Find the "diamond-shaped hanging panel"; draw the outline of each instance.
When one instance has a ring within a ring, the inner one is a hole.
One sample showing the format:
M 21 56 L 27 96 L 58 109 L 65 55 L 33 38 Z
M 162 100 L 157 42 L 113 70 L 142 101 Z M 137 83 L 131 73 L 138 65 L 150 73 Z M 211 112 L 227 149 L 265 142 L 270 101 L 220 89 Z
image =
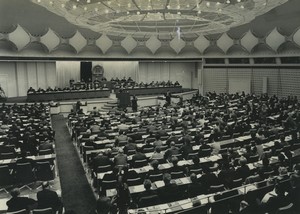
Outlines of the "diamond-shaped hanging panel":
M 157 36 L 152 35 L 146 42 L 146 44 L 145 44 L 148 49 L 154 54 L 155 54 L 155 53 L 161 46 L 161 42 L 157 37 Z
M 109 39 L 109 37 L 107 37 L 104 33 L 101 37 L 96 40 L 96 44 L 101 50 L 104 54 L 107 52 L 107 51 L 113 44 L 112 40 Z
M 255 37 L 251 31 L 248 31 L 243 37 L 241 40 L 241 45 L 246 48 L 246 49 L 250 54 L 252 50 L 259 42 L 259 39 L 256 37 Z
M 19 25 L 18 25 L 16 29 L 12 32 L 8 34 L 8 36 L 9 40 L 15 44 L 18 50 L 19 51 L 25 47 L 30 41 L 30 37 L 26 31 Z
M 234 44 L 233 39 L 228 36 L 227 33 L 223 33 L 223 34 L 217 41 L 217 46 L 221 48 L 224 52 L 225 53 L 227 52 L 230 47 Z
M 71 38 L 69 40 L 69 44 L 73 46 L 76 49 L 77 53 L 84 47 L 87 45 L 87 40 L 83 37 L 79 31 L 77 31 L 75 35 Z
M 266 38 L 266 44 L 268 44 L 273 50 L 277 52 L 278 47 L 283 43 L 285 42 L 285 38 L 282 34 L 281 35 L 278 31 L 276 27 Z
M 200 35 L 194 42 L 194 47 L 197 48 L 202 54 L 210 45 L 210 41 L 206 39 L 207 38 L 202 35 Z
M 49 53 L 50 52 L 58 46 L 60 42 L 60 39 L 53 30 L 49 28 L 47 33 L 44 35 L 40 37 L 40 42 L 45 45 L 48 49 Z
M 137 45 L 136 39 L 135 41 L 132 37 L 133 36 L 128 35 L 125 39 L 121 41 L 121 46 L 126 50 L 128 54 L 132 52 L 132 51 Z
M 293 38 L 293 40 L 296 44 L 300 46 L 300 28 L 294 33 Z
M 186 44 L 185 41 L 184 41 L 180 38 L 177 36 L 176 37 L 175 36 L 171 42 L 170 41 L 170 46 L 177 54 L 184 48 Z

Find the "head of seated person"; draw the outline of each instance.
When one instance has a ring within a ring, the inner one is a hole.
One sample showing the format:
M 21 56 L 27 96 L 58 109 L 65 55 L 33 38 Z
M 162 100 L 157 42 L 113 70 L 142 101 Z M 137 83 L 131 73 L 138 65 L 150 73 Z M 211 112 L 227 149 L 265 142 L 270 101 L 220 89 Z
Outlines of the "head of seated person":
M 146 191 L 149 191 L 151 188 L 152 184 L 150 180 L 149 179 L 145 179 L 144 183 L 144 187 Z
M 164 183 L 166 186 L 171 184 L 171 179 L 172 181 L 171 174 L 167 173 L 166 172 L 163 176 L 163 179 Z
M 158 160 L 153 160 L 151 163 L 152 168 L 156 170 L 157 169 L 158 169 L 159 164 Z
M 12 198 L 16 198 L 20 196 L 20 189 L 18 188 L 13 188 L 10 192 L 10 196 L 11 194 Z
M 193 172 L 190 176 L 190 179 L 192 183 L 198 183 L 197 175 L 194 173 Z
M 177 157 L 176 156 L 172 156 L 171 159 L 171 163 L 172 161 L 173 166 L 177 166 L 178 165 L 178 161 L 179 161 Z
M 247 160 L 244 156 L 241 156 L 240 160 L 239 158 L 239 164 L 242 168 L 243 167 L 247 164 Z

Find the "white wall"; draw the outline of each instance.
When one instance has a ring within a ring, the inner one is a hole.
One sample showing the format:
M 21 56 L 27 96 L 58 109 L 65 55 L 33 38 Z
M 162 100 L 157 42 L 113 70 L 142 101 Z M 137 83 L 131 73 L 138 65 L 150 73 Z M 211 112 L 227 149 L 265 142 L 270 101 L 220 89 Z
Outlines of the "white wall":
M 139 63 L 139 82 L 145 82 L 143 83 L 154 81 L 166 81 L 171 80 L 172 82 L 179 81 L 180 84 L 185 88 L 192 88 L 192 73 L 193 75 L 195 71 L 196 73 L 196 68 L 195 63 L 188 63 L 182 62 L 178 63 L 174 62 L 143 62 Z
M 56 64 L 56 70 L 57 86 L 62 88 L 66 86 L 69 86 L 69 81 L 72 79 L 76 81 L 74 82 L 80 81 L 80 61 L 57 61 Z
M 0 62 L 0 83 L 4 90 L 6 94 L 6 96 L 11 97 L 26 96 L 28 88 L 31 86 L 36 89 L 40 87 L 42 88 L 46 88 L 49 86 L 53 87 L 57 85 L 56 77 L 56 73 L 55 62 Z

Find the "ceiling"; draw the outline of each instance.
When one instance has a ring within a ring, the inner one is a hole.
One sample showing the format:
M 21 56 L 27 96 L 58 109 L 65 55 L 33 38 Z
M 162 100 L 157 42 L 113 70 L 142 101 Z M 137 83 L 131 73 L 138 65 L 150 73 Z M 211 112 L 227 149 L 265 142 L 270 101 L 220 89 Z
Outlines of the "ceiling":
M 45 0 L 0 0 L 0 55 L 4 53 L 1 49 L 12 49 L 11 54 L 23 55 L 23 52 L 27 53 L 28 49 L 37 49 L 45 55 L 58 55 L 68 51 L 72 55 L 85 55 L 84 52 L 88 52 L 89 57 L 96 54 L 100 56 L 118 57 L 134 53 L 138 56 L 143 51 L 143 56 L 160 57 L 167 53 L 167 57 L 178 56 L 196 56 L 220 54 L 229 54 L 238 48 L 237 56 L 242 51 L 246 55 L 252 54 L 263 45 L 270 49 L 270 53 L 277 53 L 280 45 L 285 44 L 295 49 L 299 48 L 298 39 L 300 20 L 300 0 L 228 0 L 190 0 Z M 280 41 L 279 46 L 275 44 Z

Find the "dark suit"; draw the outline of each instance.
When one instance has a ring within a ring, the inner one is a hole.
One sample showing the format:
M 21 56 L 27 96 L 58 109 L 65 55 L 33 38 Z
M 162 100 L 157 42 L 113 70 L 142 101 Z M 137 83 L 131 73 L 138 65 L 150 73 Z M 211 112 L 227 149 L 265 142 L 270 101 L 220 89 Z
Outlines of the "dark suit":
M 236 171 L 237 178 L 242 178 L 244 182 L 245 180 L 245 179 L 251 175 L 251 172 L 248 166 L 247 165 L 239 167 Z
M 51 190 L 45 189 L 37 193 L 38 207 L 38 208 L 43 209 L 43 208 L 47 208 L 51 207 L 53 210 L 58 211 L 61 206 L 62 205 L 60 200 L 56 192 Z
M 207 193 L 206 192 L 206 191 L 202 184 L 198 183 L 193 183 L 189 184 L 187 189 L 188 197 L 191 198 L 195 197 L 199 195 Z
M 39 147 L 39 151 L 42 150 L 51 150 L 52 153 L 54 153 L 53 145 L 51 143 L 45 142 L 46 143 L 42 143 Z
M 136 153 L 134 156 L 133 154 L 132 161 L 135 162 L 137 160 L 143 160 L 147 159 L 146 155 L 140 152 Z
M 190 145 L 184 145 L 180 150 L 180 151 L 184 158 L 188 158 L 187 157 L 189 153 L 193 153 L 193 147 Z
M 220 183 L 217 177 L 214 173 L 207 173 L 209 174 L 204 174 L 200 177 L 199 181 L 200 179 L 200 183 L 202 183 L 204 187 L 207 191 L 209 190 L 210 186 L 215 185 L 219 185 Z
M 123 154 L 119 154 L 115 156 L 114 160 L 115 166 L 122 165 L 127 165 L 127 155 Z
M 25 197 L 14 197 L 16 198 L 12 198 L 6 203 L 8 208 L 7 212 L 8 211 L 11 212 L 20 210 L 24 209 L 28 210 L 29 208 L 35 204 L 36 204 L 36 201 L 32 199 Z
M 173 183 L 174 184 L 169 184 L 165 186 L 158 189 L 159 196 L 161 200 L 162 203 L 166 203 L 175 201 L 180 199 L 179 198 L 183 195 L 181 194 L 177 194 L 180 193 L 179 189 L 177 185 Z
M 95 157 L 92 162 L 92 166 L 94 171 L 96 171 L 98 167 L 98 166 L 102 166 L 111 165 L 112 163 L 109 158 L 110 157 L 108 157 L 104 155 L 99 155 Z

